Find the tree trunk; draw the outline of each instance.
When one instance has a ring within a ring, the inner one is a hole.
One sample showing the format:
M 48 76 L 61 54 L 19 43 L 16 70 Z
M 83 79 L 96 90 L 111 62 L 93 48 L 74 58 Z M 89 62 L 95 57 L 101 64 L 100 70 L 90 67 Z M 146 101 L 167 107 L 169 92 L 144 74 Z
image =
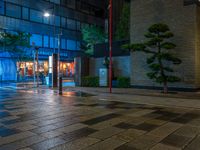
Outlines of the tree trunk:
M 164 94 L 167 94 L 168 92 L 168 88 L 167 83 L 168 82 L 164 81 L 163 90 Z

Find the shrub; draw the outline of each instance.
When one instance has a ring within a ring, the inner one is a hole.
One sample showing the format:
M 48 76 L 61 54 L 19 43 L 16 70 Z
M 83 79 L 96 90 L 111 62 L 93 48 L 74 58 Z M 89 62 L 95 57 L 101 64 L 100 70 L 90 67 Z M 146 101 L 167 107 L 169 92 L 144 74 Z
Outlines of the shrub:
M 117 87 L 122 88 L 129 88 L 130 86 L 130 78 L 126 77 L 118 77 L 117 79 L 118 85 L 117 83 Z
M 99 77 L 85 76 L 87 77 L 82 77 L 82 79 L 81 86 L 86 87 L 98 87 L 99 85 Z

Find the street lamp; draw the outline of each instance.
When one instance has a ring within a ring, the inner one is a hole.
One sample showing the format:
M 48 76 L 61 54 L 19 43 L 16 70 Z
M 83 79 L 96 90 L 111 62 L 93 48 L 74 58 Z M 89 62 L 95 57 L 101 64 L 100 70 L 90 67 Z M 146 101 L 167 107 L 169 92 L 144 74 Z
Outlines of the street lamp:
M 112 32 L 113 28 L 112 26 L 113 24 L 112 25 L 113 17 L 113 1 L 111 0 L 109 0 L 109 59 L 110 57 L 109 66 L 109 85 L 110 93 L 112 93 L 112 41 L 113 39 L 112 34 L 113 30 Z
M 53 9 L 53 11 L 52 15 L 50 13 L 48 12 L 44 12 L 43 16 L 47 18 L 51 17 L 51 15 L 53 18 L 54 32 L 53 34 L 54 36 L 53 44 L 54 42 L 53 46 L 54 44 L 54 53 L 55 51 L 55 35 L 56 29 L 55 14 L 55 3 L 52 9 Z M 58 79 L 60 79 L 60 37 L 62 34 L 63 33 L 59 33 L 58 36 L 58 52 L 57 50 L 58 56 Z M 58 84 L 60 87 L 59 81 Z

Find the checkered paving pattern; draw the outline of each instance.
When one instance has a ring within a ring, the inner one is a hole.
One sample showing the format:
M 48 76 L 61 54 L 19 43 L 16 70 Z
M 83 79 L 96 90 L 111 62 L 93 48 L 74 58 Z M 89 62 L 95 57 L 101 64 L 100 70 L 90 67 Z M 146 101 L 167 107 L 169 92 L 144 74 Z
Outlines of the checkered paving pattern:
M 54 93 L 47 90 L 36 91 L 24 90 L 19 91 L 0 89 L 0 150 L 15 150 L 19 149 L 28 150 L 45 150 L 49 149 L 54 150 L 77 150 L 81 149 L 88 150 L 148 150 L 179 150 L 183 149 L 188 150 L 200 150 L 200 110 L 179 108 L 158 107 L 158 106 L 140 104 L 136 104 L 112 101 L 105 101 L 96 99 L 91 95 L 80 93 L 67 92 L 62 95 L 64 96 L 59 96 Z

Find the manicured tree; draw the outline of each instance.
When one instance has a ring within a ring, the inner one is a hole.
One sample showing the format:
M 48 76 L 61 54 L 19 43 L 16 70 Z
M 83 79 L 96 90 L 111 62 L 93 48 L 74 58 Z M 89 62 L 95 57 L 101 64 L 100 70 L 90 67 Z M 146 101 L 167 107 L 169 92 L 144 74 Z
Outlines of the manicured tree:
M 30 47 L 29 40 L 31 35 L 27 33 L 21 32 L 9 33 L 11 32 L 0 32 L 0 53 L 8 52 L 10 55 L 12 60 L 17 61 L 25 61 L 30 59 L 30 54 L 26 53 L 28 52 L 24 49 Z
M 169 66 L 173 65 L 177 65 L 181 63 L 181 60 L 175 56 L 174 56 L 172 52 L 176 45 L 169 41 L 174 36 L 172 32 L 170 32 L 169 27 L 165 24 L 160 24 L 162 23 L 159 24 L 155 24 L 149 27 L 148 31 L 145 35 L 145 36 L 148 40 L 146 42 L 142 43 L 138 43 L 124 46 L 124 48 L 127 48 L 133 51 L 141 51 L 147 53 L 149 57 L 147 59 L 147 63 L 149 67 L 151 70 L 151 72 L 147 73 L 147 76 L 151 79 L 158 83 L 163 84 L 163 87 L 164 93 L 168 93 L 168 83 L 171 82 L 171 83 L 180 81 L 179 77 L 173 75 L 174 70 Z
M 115 34 L 115 38 L 116 40 L 120 40 L 129 39 L 130 35 L 129 37 L 130 31 L 130 2 L 129 4 L 128 2 L 124 4 L 121 15 L 120 14 L 120 19 L 118 24 L 117 25 L 117 26 Z
M 90 56 L 93 55 L 94 51 L 94 45 L 96 44 L 105 42 L 107 38 L 107 36 L 102 28 L 92 25 L 93 26 L 86 25 L 82 27 L 81 31 L 82 35 L 83 45 L 81 45 L 81 49 L 88 55 Z

